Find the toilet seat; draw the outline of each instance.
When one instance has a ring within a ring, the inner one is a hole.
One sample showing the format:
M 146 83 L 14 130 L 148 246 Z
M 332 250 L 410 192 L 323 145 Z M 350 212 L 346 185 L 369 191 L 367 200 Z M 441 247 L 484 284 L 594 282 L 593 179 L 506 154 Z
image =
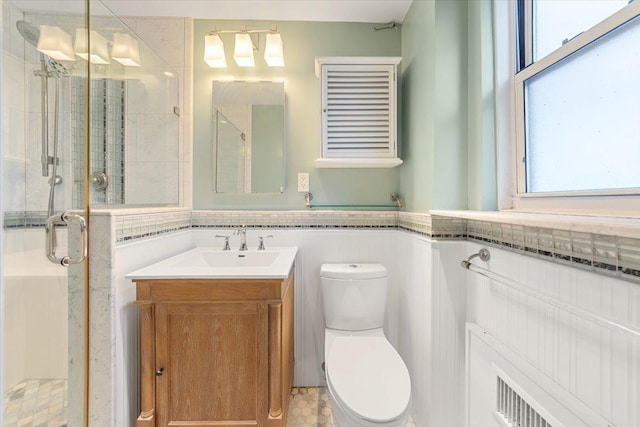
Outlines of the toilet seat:
M 331 347 L 327 360 L 327 382 L 342 406 L 356 417 L 375 423 L 383 423 L 393 421 L 403 416 L 409 406 L 411 387 L 410 378 L 406 366 L 397 352 L 384 336 L 375 337 L 367 336 L 347 336 L 336 338 Z

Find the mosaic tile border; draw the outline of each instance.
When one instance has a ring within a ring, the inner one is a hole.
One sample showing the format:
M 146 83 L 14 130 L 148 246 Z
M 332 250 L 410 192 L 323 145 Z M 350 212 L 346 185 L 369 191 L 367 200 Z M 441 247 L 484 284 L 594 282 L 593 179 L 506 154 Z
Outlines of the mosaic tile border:
M 508 221 L 488 221 L 408 212 L 386 211 L 196 211 L 180 210 L 165 212 L 138 212 L 130 214 L 121 211 L 115 215 L 116 244 L 123 244 L 135 240 L 188 229 L 233 228 L 244 225 L 250 228 L 295 229 L 399 229 L 418 234 L 434 240 L 465 240 L 481 242 L 489 245 L 525 255 L 563 264 L 604 275 L 640 283 L 640 239 L 554 228 L 520 225 Z M 13 228 L 38 227 L 46 218 L 46 212 L 6 212 L 5 217 L 5 227 Z
M 366 228 L 397 228 L 397 212 L 383 211 L 192 211 L 192 228 L 227 228 L 243 226 L 254 228 Z
M 434 240 L 461 240 L 480 241 L 496 247 L 530 256 L 587 270 L 592 272 L 635 282 L 640 282 L 640 239 L 567 230 L 525 226 L 505 222 L 483 221 L 437 215 L 406 212 L 371 211 L 194 211 L 192 217 L 192 228 L 229 228 L 244 225 L 255 228 L 382 228 L 399 229 L 419 234 Z
M 47 211 L 5 211 L 3 217 L 3 228 L 8 229 L 35 228 L 43 228 L 48 217 Z M 63 224 L 58 224 L 57 227 L 66 226 Z
M 558 263 L 585 270 L 607 276 L 640 283 L 640 239 L 617 236 L 558 229 L 497 222 L 466 219 L 466 239 L 470 241 L 476 241 L 523 255 Z M 446 221 L 453 218 L 442 218 Z
M 192 221 L 191 218 L 192 214 L 191 211 L 181 211 L 179 212 L 168 212 L 141 214 L 121 215 L 115 216 L 115 226 L 116 244 L 119 244 L 135 240 L 183 230 L 190 229 Z

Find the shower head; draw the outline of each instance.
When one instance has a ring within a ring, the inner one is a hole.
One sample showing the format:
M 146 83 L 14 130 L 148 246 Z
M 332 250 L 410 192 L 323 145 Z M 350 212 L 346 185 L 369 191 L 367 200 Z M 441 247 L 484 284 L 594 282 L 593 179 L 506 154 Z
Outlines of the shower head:
M 44 55 L 48 70 L 54 77 L 67 77 L 71 76 L 71 70 L 61 63 L 53 59 L 46 55 Z
M 39 29 L 28 21 L 21 20 L 16 22 L 17 29 L 26 41 L 35 47 L 37 47 L 40 34 Z M 55 77 L 67 77 L 71 75 L 71 71 L 61 63 L 43 54 L 43 56 L 47 65 L 47 70 Z
M 24 39 L 28 42 L 36 48 L 38 43 L 40 33 L 39 29 L 32 24 L 23 20 L 19 20 L 16 24 L 17 29 Z

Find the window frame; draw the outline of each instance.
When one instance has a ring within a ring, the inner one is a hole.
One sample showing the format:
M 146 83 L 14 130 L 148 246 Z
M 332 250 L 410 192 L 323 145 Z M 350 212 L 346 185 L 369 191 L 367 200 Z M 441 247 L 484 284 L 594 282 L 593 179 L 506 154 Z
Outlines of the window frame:
M 634 1 L 591 28 L 571 39 L 562 46 L 536 62 L 532 62 L 533 54 L 533 0 L 511 0 L 510 5 L 509 31 L 511 39 L 509 45 L 512 50 L 511 55 L 503 55 L 511 58 L 510 73 L 511 106 L 509 115 L 512 117 L 510 141 L 515 141 L 515 147 L 504 151 L 512 151 L 511 175 L 511 204 L 501 200 L 501 207 L 518 210 L 551 212 L 556 211 L 581 213 L 585 211 L 598 214 L 640 215 L 640 189 L 602 190 L 527 193 L 526 187 L 525 130 L 525 110 L 524 87 L 525 81 L 559 62 L 592 43 L 629 21 L 640 15 L 640 1 Z M 505 25 L 504 16 L 496 7 L 494 19 L 496 26 Z M 496 51 L 505 48 L 506 44 L 501 44 L 496 38 Z M 496 112 L 505 111 L 498 104 L 497 98 Z M 496 70 L 500 67 L 506 68 L 504 64 L 496 63 Z M 495 83 L 498 90 L 500 82 L 498 75 Z M 524 65 L 520 62 L 524 56 Z M 524 49 L 523 55 L 518 51 Z M 525 25 L 520 25 L 520 19 Z

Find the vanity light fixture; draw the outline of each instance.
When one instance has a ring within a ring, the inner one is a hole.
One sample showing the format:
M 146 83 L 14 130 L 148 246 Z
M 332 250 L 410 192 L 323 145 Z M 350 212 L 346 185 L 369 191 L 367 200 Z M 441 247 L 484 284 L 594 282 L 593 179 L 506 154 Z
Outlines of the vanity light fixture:
M 126 33 L 114 33 L 113 38 L 113 43 L 111 57 L 115 60 L 126 66 L 141 66 L 140 54 L 138 41 Z
M 97 32 L 92 30 L 90 33 L 91 41 L 91 53 L 88 52 L 88 38 L 87 29 L 83 28 L 77 28 L 75 36 L 74 51 L 77 56 L 85 60 L 89 60 L 93 64 L 109 64 L 109 51 L 107 39 Z
M 273 67 L 280 67 L 284 66 L 283 46 L 282 41 L 281 35 L 278 33 L 266 33 L 266 43 L 264 57 L 266 62 L 268 66 Z
M 244 28 L 237 30 L 233 29 L 225 30 L 220 30 L 216 29 L 209 32 L 205 37 L 205 46 L 204 59 L 211 68 L 224 68 L 227 66 L 225 57 L 224 46 L 219 34 L 235 34 L 234 59 L 239 67 L 255 67 L 254 50 L 258 50 L 259 36 L 260 33 L 266 33 L 266 40 L 264 56 L 266 64 L 271 67 L 280 67 L 284 66 L 284 62 L 282 38 L 275 27 L 268 29 L 250 29 Z
M 57 26 L 40 25 L 40 35 L 37 46 L 37 50 L 56 60 L 63 61 L 76 61 L 72 44 L 72 39 L 70 35 L 59 27 Z
M 236 63 L 239 67 L 254 67 L 255 63 L 253 54 L 254 46 L 251 37 L 248 33 L 240 33 L 235 35 L 234 59 Z
M 226 68 L 227 66 L 224 49 L 224 44 L 221 39 L 217 34 L 205 35 L 205 46 L 204 59 L 211 68 Z

